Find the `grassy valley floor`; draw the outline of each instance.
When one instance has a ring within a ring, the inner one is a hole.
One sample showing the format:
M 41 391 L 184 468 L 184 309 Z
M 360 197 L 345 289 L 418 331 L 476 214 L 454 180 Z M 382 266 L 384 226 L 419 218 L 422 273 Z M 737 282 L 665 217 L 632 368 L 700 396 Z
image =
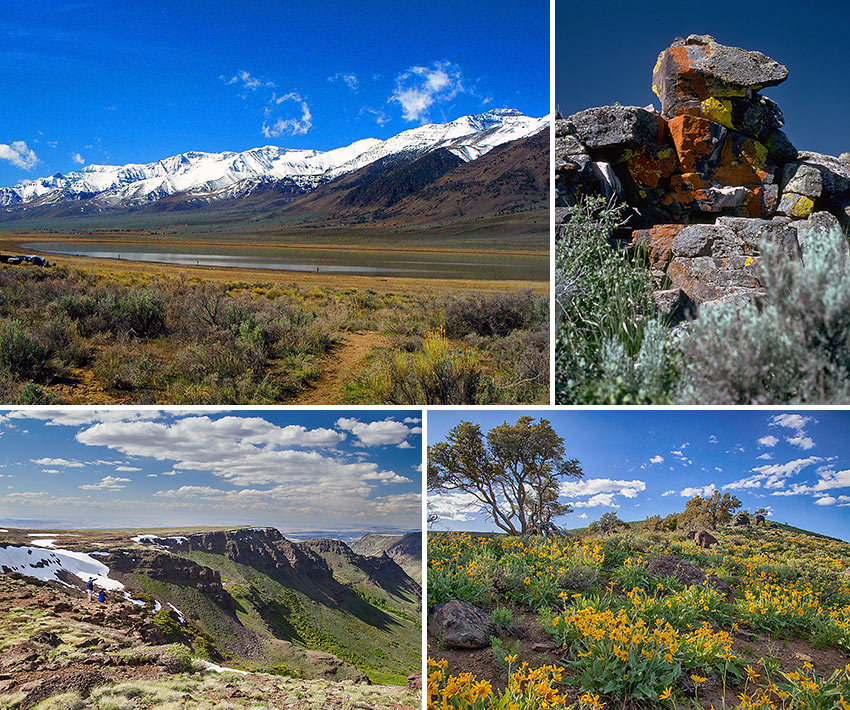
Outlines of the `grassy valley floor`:
M 160 403 L 164 404 L 521 403 L 548 402 L 548 284 L 545 280 L 507 281 L 480 279 L 405 278 L 170 265 L 46 254 L 53 267 L 0 264 L 0 401 L 7 403 L 54 404 Z M 97 233 L 97 240 L 118 239 L 174 248 L 233 246 L 247 251 L 268 249 L 272 236 L 260 234 L 237 241 L 233 235 Z M 417 232 L 393 243 L 402 259 L 424 254 L 450 254 L 455 261 L 486 252 L 483 237 L 450 247 L 451 233 L 423 244 Z M 492 260 L 528 259 L 530 264 L 547 263 L 546 247 L 518 235 L 491 249 Z M 362 244 L 334 243 L 337 233 L 320 234 L 310 245 L 310 249 L 384 251 L 386 235 L 361 234 Z M 20 245 L 48 238 L 44 231 L 2 235 L 0 253 L 24 253 Z M 93 234 L 49 234 L 49 241 L 84 240 Z M 519 271 L 530 276 L 544 271 L 532 268 Z

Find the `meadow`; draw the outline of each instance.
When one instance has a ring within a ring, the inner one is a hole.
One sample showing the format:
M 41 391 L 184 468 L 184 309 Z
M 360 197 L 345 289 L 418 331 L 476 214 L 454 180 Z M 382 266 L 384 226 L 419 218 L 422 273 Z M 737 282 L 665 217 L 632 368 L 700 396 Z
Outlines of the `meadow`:
M 764 526 L 722 527 L 714 532 L 718 543 L 707 550 L 694 544 L 672 520 L 656 518 L 626 525 L 608 534 L 583 529 L 550 538 L 460 533 L 430 533 L 428 544 L 428 608 L 455 599 L 475 605 L 489 616 L 494 628 L 490 647 L 476 651 L 446 648 L 430 622 L 427 697 L 431 710 L 531 710 L 539 708 L 638 710 L 644 708 L 748 710 L 757 708 L 830 710 L 850 708 L 850 544 L 768 521 Z M 703 584 L 685 584 L 679 576 L 665 576 L 651 560 L 671 554 L 704 572 Z
M 51 267 L 0 265 L 0 399 L 3 403 L 42 404 L 170 403 L 179 404 L 367 403 L 372 404 L 527 403 L 548 401 L 548 303 L 543 282 L 376 277 L 168 265 L 50 255 Z M 157 238 L 178 248 L 197 243 L 197 234 Z M 0 239 L 3 253 L 34 237 L 32 233 Z M 419 239 L 411 236 L 400 248 Z M 463 261 L 462 251 L 451 258 Z

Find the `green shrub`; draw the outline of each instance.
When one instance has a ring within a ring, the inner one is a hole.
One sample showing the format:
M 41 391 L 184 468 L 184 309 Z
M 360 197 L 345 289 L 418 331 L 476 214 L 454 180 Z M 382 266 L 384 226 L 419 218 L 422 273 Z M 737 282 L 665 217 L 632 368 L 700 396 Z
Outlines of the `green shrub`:
M 548 303 L 546 298 L 538 297 L 530 290 L 523 290 L 518 292 L 505 294 L 475 294 L 458 297 L 447 304 L 445 311 L 445 330 L 448 337 L 457 338 L 473 333 L 483 337 L 503 337 L 515 330 L 526 329 L 537 323 L 545 323 Z
M 691 326 L 689 335 L 680 341 L 684 359 L 683 370 L 689 374 L 682 382 L 679 398 L 684 403 L 720 404 L 815 403 L 845 403 L 850 397 L 850 267 L 845 236 L 835 228 L 831 233 L 813 231 L 800 237 L 806 248 L 801 260 L 788 260 L 769 241 L 762 244 L 762 267 L 766 293 L 764 306 L 723 304 L 702 310 L 699 317 Z
M 513 622 L 514 617 L 512 611 L 506 607 L 496 607 L 491 613 L 491 618 L 498 628 L 504 628 Z
M 21 379 L 31 379 L 37 381 L 44 381 L 49 375 L 51 370 L 49 363 L 52 354 L 50 350 L 27 332 L 20 320 L 13 319 L 0 322 L 0 364 Z
M 625 252 L 612 246 L 611 239 L 620 222 L 620 208 L 609 206 L 603 198 L 592 198 L 570 209 L 566 223 L 559 228 L 556 244 L 556 312 L 557 342 L 556 365 L 556 397 L 558 403 L 643 403 L 668 400 L 674 374 L 666 344 L 667 329 L 654 320 L 655 308 L 651 298 L 653 283 L 649 270 L 631 263 Z

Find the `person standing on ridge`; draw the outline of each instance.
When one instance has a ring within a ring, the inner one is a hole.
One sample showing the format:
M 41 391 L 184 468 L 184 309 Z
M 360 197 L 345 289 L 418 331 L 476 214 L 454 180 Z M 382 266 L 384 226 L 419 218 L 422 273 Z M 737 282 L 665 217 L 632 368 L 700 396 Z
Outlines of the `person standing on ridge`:
M 94 589 L 94 578 L 90 577 L 86 584 L 87 597 L 88 603 L 91 603 Z

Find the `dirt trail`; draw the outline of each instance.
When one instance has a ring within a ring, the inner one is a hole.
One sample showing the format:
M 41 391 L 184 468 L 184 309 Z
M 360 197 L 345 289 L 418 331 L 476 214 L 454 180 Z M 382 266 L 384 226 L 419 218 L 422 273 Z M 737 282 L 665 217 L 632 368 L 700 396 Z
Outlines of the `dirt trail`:
M 359 370 L 374 347 L 387 347 L 390 342 L 386 336 L 373 331 L 359 331 L 346 334 L 342 344 L 334 350 L 324 363 L 323 371 L 313 388 L 307 391 L 294 400 L 292 404 L 298 405 L 311 404 L 334 404 L 343 403 L 343 387 Z

